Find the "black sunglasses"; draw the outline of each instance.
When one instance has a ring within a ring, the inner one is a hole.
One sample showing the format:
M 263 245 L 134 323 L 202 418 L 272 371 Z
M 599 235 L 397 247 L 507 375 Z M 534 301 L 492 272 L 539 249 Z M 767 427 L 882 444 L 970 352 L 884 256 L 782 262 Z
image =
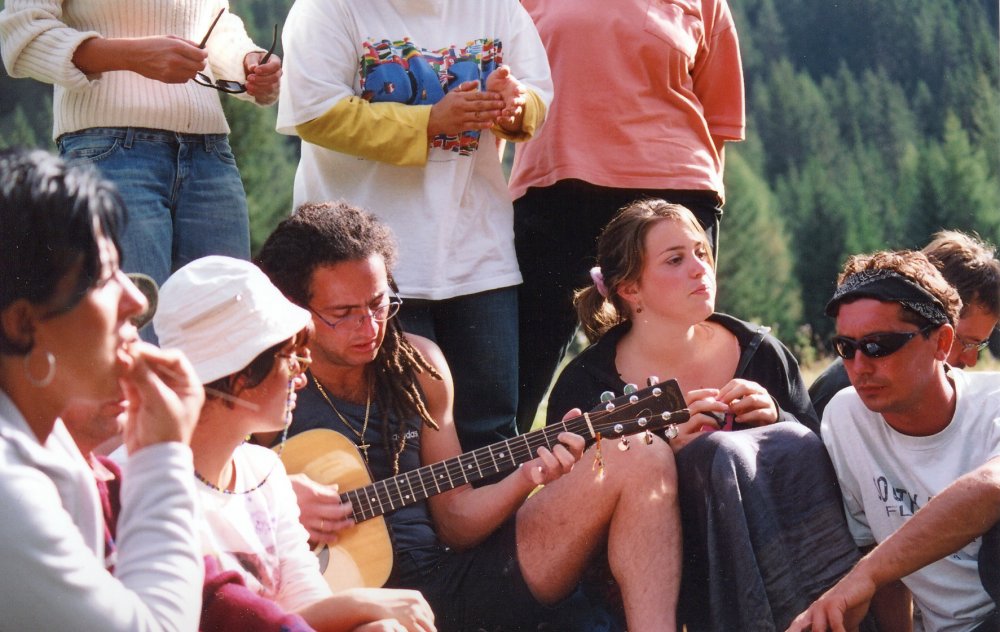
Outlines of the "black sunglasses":
M 914 332 L 892 332 L 867 335 L 858 340 L 844 336 L 836 336 L 831 339 L 832 350 L 840 357 L 847 360 L 853 360 L 857 351 L 870 358 L 881 358 L 892 354 L 900 349 L 912 339 L 920 334 L 924 334 L 940 325 L 929 324 Z
M 213 80 L 208 76 L 200 72 L 195 75 L 194 81 L 200 85 L 210 87 L 229 94 L 238 94 L 246 92 L 246 85 L 236 81 L 221 79 Z M 263 65 L 268 61 L 276 46 L 278 26 L 276 23 L 273 30 L 272 44 L 260 61 L 258 65 Z M 199 45 L 199 49 L 204 49 L 211 34 L 219 20 L 225 11 L 224 7 L 216 17 Z

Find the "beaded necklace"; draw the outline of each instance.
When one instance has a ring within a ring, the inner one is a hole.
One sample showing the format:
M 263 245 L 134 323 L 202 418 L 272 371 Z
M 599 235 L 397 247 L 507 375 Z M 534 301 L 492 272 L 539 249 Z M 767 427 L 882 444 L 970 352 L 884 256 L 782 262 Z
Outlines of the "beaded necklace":
M 248 489 L 239 491 L 234 491 L 219 486 L 206 479 L 196 470 L 192 470 L 196 479 L 208 487 L 220 493 L 228 495 L 244 495 L 249 494 L 261 488 L 268 480 L 277 465 L 277 460 L 271 468 L 258 484 Z M 280 461 L 280 456 L 283 450 L 292 418 L 294 386 L 294 379 L 290 379 L 288 386 L 288 393 L 286 401 L 284 430 L 283 430 L 280 443 L 276 453 Z
M 319 393 L 335 413 L 340 420 L 357 438 L 357 447 L 361 450 L 365 463 L 368 463 L 368 449 L 372 446 L 364 441 L 364 436 L 367 430 L 369 422 L 370 406 L 372 398 L 372 391 L 371 384 L 369 383 L 364 417 L 361 431 L 356 430 L 336 407 L 319 381 L 313 374 L 310 374 L 316 386 Z

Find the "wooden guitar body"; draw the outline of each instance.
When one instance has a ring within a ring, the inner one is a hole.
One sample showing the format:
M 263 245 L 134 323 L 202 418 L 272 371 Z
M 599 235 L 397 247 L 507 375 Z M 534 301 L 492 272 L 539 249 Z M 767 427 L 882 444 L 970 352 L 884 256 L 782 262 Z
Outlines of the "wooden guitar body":
M 580 434 L 589 445 L 601 439 L 623 438 L 632 434 L 666 429 L 676 436 L 676 424 L 690 419 L 682 395 L 675 379 L 663 383 L 653 382 L 647 389 L 639 390 L 633 385 L 626 388 L 626 395 L 606 401 L 594 411 L 509 439 L 372 483 L 367 467 L 354 443 L 339 432 L 327 429 L 313 429 L 294 436 L 286 442 L 281 458 L 289 474 L 303 473 L 320 484 L 339 484 L 341 502 L 351 502 L 355 526 L 341 533 L 336 545 L 317 548 L 323 577 L 334 590 L 352 587 L 378 587 L 384 585 L 392 569 L 393 549 L 383 515 L 465 484 L 510 471 L 534 458 L 539 447 L 553 448 L 558 442 L 558 434 L 565 431 Z
M 341 533 L 337 542 L 331 546 L 321 545 L 314 550 L 320 560 L 320 570 L 333 591 L 354 587 L 380 587 L 386 582 L 392 569 L 393 553 L 389 533 L 383 515 L 359 523 Z M 337 484 L 344 490 L 366 487 L 372 482 L 368 469 L 355 445 L 346 437 L 337 432 L 323 429 L 313 429 L 288 439 L 281 458 L 289 474 L 303 473 L 320 484 Z

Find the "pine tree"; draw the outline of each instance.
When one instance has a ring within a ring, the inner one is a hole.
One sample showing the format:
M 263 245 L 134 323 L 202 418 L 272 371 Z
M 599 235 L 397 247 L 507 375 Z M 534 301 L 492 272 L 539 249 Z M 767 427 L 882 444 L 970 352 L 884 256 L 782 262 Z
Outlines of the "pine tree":
M 224 107 L 231 129 L 230 141 L 237 161 L 246 192 L 250 215 L 251 243 L 254 253 L 281 219 L 292 212 L 292 186 L 294 177 L 298 139 L 280 135 L 275 131 L 276 107 L 262 108 L 246 102 L 229 99 L 224 101 Z
M 1000 180 L 987 171 L 985 152 L 973 148 L 956 115 L 950 114 L 946 117 L 944 139 L 939 143 L 930 143 L 923 153 L 920 167 L 922 184 L 917 204 L 910 216 L 908 231 L 912 240 L 920 242 L 928 240 L 932 233 L 943 228 L 974 231 L 994 241 L 1000 236 Z
M 40 140 L 24 111 L 22 105 L 17 105 L 13 112 L 5 118 L 1 127 L 0 146 L 17 147 L 43 147 L 48 143 Z
M 801 312 L 797 283 L 793 275 L 793 264 L 788 231 L 777 215 L 776 201 L 763 178 L 751 170 L 736 148 L 727 155 L 726 185 L 727 201 L 721 229 L 720 243 L 718 309 L 734 315 L 773 327 L 776 333 L 789 341 L 800 323 Z

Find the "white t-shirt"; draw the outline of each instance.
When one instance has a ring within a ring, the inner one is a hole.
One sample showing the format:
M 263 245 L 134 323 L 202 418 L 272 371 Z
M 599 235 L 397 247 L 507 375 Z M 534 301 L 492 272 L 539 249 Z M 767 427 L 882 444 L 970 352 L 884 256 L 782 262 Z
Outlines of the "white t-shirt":
M 822 436 L 838 475 L 850 529 L 858 546 L 868 546 L 882 541 L 899 528 L 932 497 L 956 479 L 1000 454 L 1000 374 L 984 372 L 967 373 L 951 367 L 948 374 L 956 387 L 957 401 L 954 417 L 947 427 L 935 435 L 923 437 L 908 436 L 895 431 L 884 420 L 882 415 L 868 410 L 852 387 L 839 392 L 825 409 L 822 422 Z M 902 579 L 923 614 L 924 626 L 927 631 L 954 632 L 972 630 L 995 606 L 982 586 L 978 571 L 978 554 L 981 542 L 977 539 L 961 550 Z
M 546 55 L 531 19 L 516 0 L 296 0 L 285 23 L 283 37 L 285 60 L 277 127 L 281 133 L 296 134 L 295 126 L 318 118 L 344 99 L 363 97 L 362 80 L 368 80 L 367 90 L 408 91 L 421 94 L 421 80 L 429 84 L 452 68 L 469 68 L 453 62 L 472 59 L 472 67 L 486 68 L 502 63 L 510 66 L 512 74 L 548 104 L 552 92 Z M 492 132 L 433 141 L 425 165 L 399 165 L 331 150 L 304 141 L 294 187 L 294 204 L 343 200 L 373 212 L 391 227 L 399 243 L 400 259 L 393 274 L 404 297 L 438 300 L 514 285 L 521 281 L 513 245 L 513 210 Z M 378 73 L 398 70 L 404 59 L 409 71 L 393 82 Z M 428 62 L 432 74 L 423 76 L 413 64 L 415 58 Z M 394 59 L 398 68 L 382 63 Z
M 288 611 L 296 611 L 330 595 L 331 591 L 319 571 L 318 558 L 308 549 L 308 533 L 299 522 L 299 512 L 295 495 L 282 464 L 272 450 L 244 443 L 234 454 L 235 476 L 234 491 L 253 489 L 267 476 L 267 482 L 250 493 L 224 494 L 199 482 L 198 486 L 203 507 L 202 540 L 206 555 L 215 555 L 223 569 L 239 572 L 249 588 Z

